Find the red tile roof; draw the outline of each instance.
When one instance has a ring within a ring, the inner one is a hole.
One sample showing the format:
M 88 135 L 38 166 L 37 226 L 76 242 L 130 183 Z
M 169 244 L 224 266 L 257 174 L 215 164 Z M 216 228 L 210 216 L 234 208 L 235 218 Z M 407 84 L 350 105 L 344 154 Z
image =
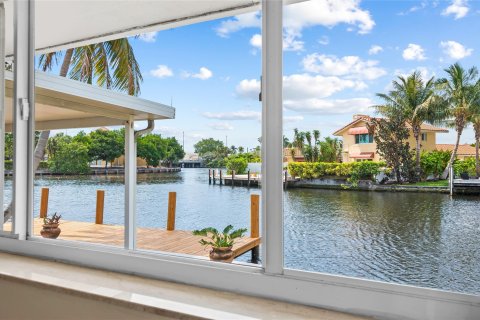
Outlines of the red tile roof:
M 468 144 L 461 144 L 463 145 L 459 145 L 457 152 L 458 155 L 463 155 L 474 156 L 475 154 L 475 147 L 472 146 Z M 453 150 L 455 146 L 454 144 L 436 144 L 436 149 L 440 151 L 453 151 Z

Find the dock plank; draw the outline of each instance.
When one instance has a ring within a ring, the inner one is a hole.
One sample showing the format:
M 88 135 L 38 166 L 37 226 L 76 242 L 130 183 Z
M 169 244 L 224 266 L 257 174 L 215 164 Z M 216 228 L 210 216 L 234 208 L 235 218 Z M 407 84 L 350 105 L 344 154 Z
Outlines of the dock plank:
M 210 249 L 203 246 L 198 241 L 204 237 L 193 235 L 191 231 L 181 230 L 176 230 L 168 231 L 164 229 L 148 228 L 137 228 L 137 248 L 140 249 L 182 254 L 205 257 L 208 257 Z M 86 242 L 123 247 L 124 243 L 124 226 L 114 225 L 98 224 L 85 222 L 73 221 L 62 221 L 60 227 L 62 231 L 58 239 L 62 240 Z M 261 238 L 242 237 L 238 239 L 233 248 L 235 258 L 253 249 L 261 244 Z M 34 221 L 34 235 L 39 236 L 42 228 L 43 220 L 37 217 Z M 11 227 L 10 223 L 4 224 L 4 230 L 8 231 Z

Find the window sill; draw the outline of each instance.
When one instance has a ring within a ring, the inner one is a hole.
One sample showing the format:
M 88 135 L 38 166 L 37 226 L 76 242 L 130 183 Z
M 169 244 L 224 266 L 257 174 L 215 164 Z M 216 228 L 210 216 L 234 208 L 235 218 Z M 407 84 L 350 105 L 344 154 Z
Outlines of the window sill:
M 194 319 L 202 318 L 213 319 L 246 319 L 269 318 L 308 319 L 326 319 L 351 320 L 364 318 L 327 310 L 235 294 L 206 289 L 163 281 L 69 265 L 8 254 L 0 252 L 0 279 L 53 291 L 62 294 L 81 298 L 85 298 L 134 310 L 171 318 Z

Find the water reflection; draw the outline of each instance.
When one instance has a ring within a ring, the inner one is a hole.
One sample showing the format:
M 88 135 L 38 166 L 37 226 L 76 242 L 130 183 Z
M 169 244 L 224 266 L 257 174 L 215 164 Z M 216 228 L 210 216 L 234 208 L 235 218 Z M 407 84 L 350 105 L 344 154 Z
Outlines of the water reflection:
M 451 197 L 442 194 L 365 192 L 299 189 L 290 189 L 285 194 L 285 264 L 289 268 L 315 271 L 464 292 L 480 293 L 480 214 L 478 197 Z M 249 227 L 249 194 L 260 193 L 260 189 L 209 185 L 206 169 L 186 169 L 181 173 L 138 175 L 137 210 L 138 226 L 164 228 L 166 223 L 168 192 L 177 191 L 177 229 L 190 230 L 210 226 L 221 228 L 228 224 L 238 227 Z M 97 188 L 106 190 L 104 222 L 108 224 L 124 224 L 124 189 L 122 176 L 94 176 L 90 177 L 44 177 L 36 179 L 35 186 L 36 213 L 38 214 L 40 187 L 50 187 L 50 212 L 58 211 L 68 220 L 93 222 L 95 214 L 95 195 Z M 246 255 L 239 259 L 247 262 L 250 256 Z

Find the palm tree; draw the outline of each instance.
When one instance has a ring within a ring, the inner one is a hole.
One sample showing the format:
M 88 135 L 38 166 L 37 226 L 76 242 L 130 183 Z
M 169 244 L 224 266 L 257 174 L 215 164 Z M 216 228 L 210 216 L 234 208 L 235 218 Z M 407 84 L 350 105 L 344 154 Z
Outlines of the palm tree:
M 446 106 L 445 113 L 446 118 L 445 122 L 450 126 L 454 128 L 457 134 L 456 143 L 448 164 L 441 178 L 446 178 L 451 167 L 456 157 L 461 136 L 466 125 L 471 117 L 472 111 L 480 96 L 480 81 L 478 78 L 478 71 L 476 67 L 465 70 L 459 63 L 455 63 L 445 70 L 448 76 L 437 81 Z
M 140 84 L 143 79 L 140 70 L 140 68 L 128 39 L 124 38 L 76 48 L 67 49 L 63 55 L 63 59 L 59 74 L 62 77 L 70 76 L 70 78 L 91 84 L 95 83 L 99 86 L 124 92 L 135 96 L 140 93 Z M 46 147 L 50 133 L 50 130 L 41 131 L 34 153 L 34 164 L 33 171 L 37 170 L 40 162 L 44 157 Z M 43 71 L 50 71 L 52 67 L 58 63 L 58 59 L 62 56 L 62 52 L 52 52 L 40 56 L 38 66 Z M 11 203 L 4 212 L 4 217 L 5 221 L 11 216 Z
M 319 145 L 320 131 L 318 130 L 313 130 L 314 143 L 313 154 L 313 161 L 316 162 L 319 160 L 320 152 Z
M 474 130 L 475 142 L 475 159 L 476 177 L 479 178 L 480 176 L 480 158 L 479 154 L 480 134 L 480 98 L 479 98 L 476 103 L 472 105 L 472 111 L 471 109 L 470 119 L 469 119 L 472 124 Z
M 438 121 L 442 113 L 437 111 L 441 105 L 440 100 L 436 93 L 435 86 L 435 82 L 433 77 L 424 82 L 421 76 L 420 72 L 416 71 L 407 77 L 400 76 L 392 82 L 393 90 L 386 94 L 379 93 L 376 95 L 387 103 L 385 105 L 373 106 L 379 113 L 386 117 L 390 117 L 395 111 L 399 111 L 404 117 L 407 123 L 411 127 L 416 144 L 415 145 L 416 173 L 418 178 L 421 172 L 420 159 L 421 147 L 420 143 L 421 133 L 421 127 L 424 122 L 434 123 Z

